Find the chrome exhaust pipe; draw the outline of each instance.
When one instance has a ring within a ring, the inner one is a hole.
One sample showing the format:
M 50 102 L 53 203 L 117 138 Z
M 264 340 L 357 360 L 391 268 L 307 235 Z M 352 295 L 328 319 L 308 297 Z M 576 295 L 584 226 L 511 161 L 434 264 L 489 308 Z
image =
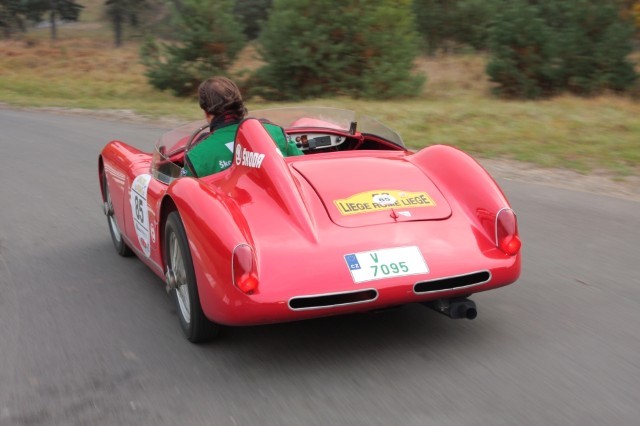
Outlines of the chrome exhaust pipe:
M 422 303 L 426 306 L 436 311 L 453 319 L 461 319 L 465 318 L 471 320 L 476 318 L 478 314 L 475 303 L 471 300 L 464 298 L 456 298 L 454 299 L 439 299 L 434 301 Z

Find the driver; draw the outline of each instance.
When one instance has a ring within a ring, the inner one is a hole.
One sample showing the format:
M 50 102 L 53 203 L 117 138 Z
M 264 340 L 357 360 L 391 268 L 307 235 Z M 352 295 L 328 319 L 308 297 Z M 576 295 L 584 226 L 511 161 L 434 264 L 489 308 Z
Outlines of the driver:
M 232 162 L 235 135 L 239 125 L 247 113 L 239 90 L 236 84 L 229 79 L 221 76 L 216 76 L 203 81 L 198 88 L 199 104 L 204 113 L 209 126 L 210 133 L 203 138 L 186 153 L 185 161 L 187 166 L 184 170 L 186 175 L 205 176 L 222 171 L 230 167 Z M 263 123 L 264 127 L 275 141 L 283 156 L 289 156 L 302 155 L 302 151 L 292 142 L 288 141 L 282 128 L 270 123 Z

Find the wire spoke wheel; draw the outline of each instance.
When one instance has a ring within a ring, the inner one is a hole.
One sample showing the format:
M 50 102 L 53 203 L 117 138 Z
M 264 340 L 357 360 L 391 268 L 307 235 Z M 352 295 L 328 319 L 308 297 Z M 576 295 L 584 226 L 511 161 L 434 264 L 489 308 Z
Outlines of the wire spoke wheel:
M 193 263 L 186 233 L 178 212 L 174 211 L 169 214 L 167 218 L 164 237 L 165 243 L 164 257 L 166 266 L 167 286 L 176 304 L 181 327 L 187 339 L 194 343 L 203 342 L 211 339 L 217 335 L 220 327 L 206 318 L 201 306 Z
M 107 217 L 110 234 L 115 248 L 118 254 L 125 257 L 133 255 L 133 253 L 124 241 L 122 234 L 118 225 L 114 210 L 113 203 L 106 177 L 103 171 L 102 180 L 104 199 L 104 211 Z
M 113 213 L 113 206 L 110 194 L 107 187 L 106 193 L 108 213 L 107 214 L 110 230 L 114 239 L 118 242 L 122 241 L 122 237 L 120 231 Z
M 176 279 L 176 294 L 179 308 L 185 322 L 190 323 L 191 322 L 190 301 L 187 278 L 186 276 L 184 263 L 181 251 L 178 243 L 178 239 L 175 233 L 172 233 L 169 245 L 170 249 L 170 257 L 171 261 L 170 266 L 171 270 L 175 273 Z

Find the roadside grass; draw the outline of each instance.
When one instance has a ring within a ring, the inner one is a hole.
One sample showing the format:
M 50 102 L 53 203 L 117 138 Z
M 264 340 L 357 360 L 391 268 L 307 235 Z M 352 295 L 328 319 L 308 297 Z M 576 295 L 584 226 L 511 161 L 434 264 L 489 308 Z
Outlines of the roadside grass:
M 335 97 L 302 102 L 307 105 L 321 105 L 353 109 L 374 117 L 398 131 L 409 147 L 416 148 L 439 143 L 452 145 L 482 158 L 507 158 L 551 168 L 567 168 L 584 173 L 602 170 L 616 178 L 640 174 L 640 102 L 627 97 L 606 95 L 590 98 L 563 96 L 543 101 L 507 101 L 494 98 L 490 93 L 491 84 L 484 73 L 485 57 L 471 54 L 422 58 L 415 64 L 417 69 L 427 74 L 428 81 L 422 94 L 415 99 L 388 101 L 367 101 Z M 72 27 L 60 28 L 58 42 L 50 43 L 46 30 L 32 31 L 27 39 L 0 42 L 0 102 L 19 107 L 57 107 L 93 110 L 128 110 L 150 118 L 170 117 L 187 120 L 199 119 L 201 115 L 194 98 L 180 99 L 154 89 L 147 83 L 138 55 L 139 45 L 130 42 L 120 49 L 114 49 L 112 40 L 105 36 L 104 27 L 88 29 L 94 32 L 96 37 L 78 37 L 79 29 Z M 258 65 L 254 49 L 247 48 L 233 70 L 249 69 Z M 270 103 L 257 99 L 248 99 L 249 109 L 298 105 L 298 103 Z

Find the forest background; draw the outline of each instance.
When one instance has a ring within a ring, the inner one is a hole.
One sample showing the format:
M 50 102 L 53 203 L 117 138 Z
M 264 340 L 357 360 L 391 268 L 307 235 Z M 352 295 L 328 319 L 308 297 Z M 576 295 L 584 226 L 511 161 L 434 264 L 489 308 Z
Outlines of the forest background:
M 226 74 L 240 83 L 251 110 L 275 106 L 320 105 L 354 109 L 373 116 L 397 130 L 411 148 L 440 143 L 452 145 L 484 158 L 504 158 L 551 168 L 567 168 L 583 173 L 602 173 L 619 180 L 640 176 L 640 83 L 636 75 L 640 67 L 640 1 L 618 0 L 347 0 L 77 0 L 0 0 L 0 102 L 15 107 L 41 107 L 90 110 L 105 115 L 126 111 L 129 116 L 189 120 L 201 118 L 194 95 L 198 80 L 214 74 Z

